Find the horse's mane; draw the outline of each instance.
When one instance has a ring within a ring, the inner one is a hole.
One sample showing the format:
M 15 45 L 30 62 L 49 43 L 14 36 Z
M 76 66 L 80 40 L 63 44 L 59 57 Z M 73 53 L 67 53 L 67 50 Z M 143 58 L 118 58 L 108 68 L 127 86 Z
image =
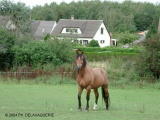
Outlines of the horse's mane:
M 77 54 L 76 59 L 80 58 L 78 57 L 83 58 L 83 65 L 82 66 L 83 68 L 86 67 L 87 61 L 86 62 L 86 57 L 82 54 Z

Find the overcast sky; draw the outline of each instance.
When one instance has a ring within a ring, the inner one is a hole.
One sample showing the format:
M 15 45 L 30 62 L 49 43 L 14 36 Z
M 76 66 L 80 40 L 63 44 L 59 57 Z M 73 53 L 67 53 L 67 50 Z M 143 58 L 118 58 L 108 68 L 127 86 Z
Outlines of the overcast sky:
M 69 3 L 73 1 L 76 1 L 74 2 L 79 1 L 84 1 L 82 0 L 12 0 L 10 1 L 18 2 L 22 2 L 26 4 L 28 6 L 32 7 L 38 5 L 44 5 L 45 3 L 49 3 L 48 4 L 52 2 L 55 2 L 59 4 L 59 3 L 64 2 Z M 156 4 L 160 4 L 160 0 L 131 0 L 137 2 L 137 1 L 144 2 L 148 2 Z M 105 0 L 107 1 L 118 1 L 121 2 L 126 0 Z M 104 1 L 104 0 L 100 0 L 103 1 Z

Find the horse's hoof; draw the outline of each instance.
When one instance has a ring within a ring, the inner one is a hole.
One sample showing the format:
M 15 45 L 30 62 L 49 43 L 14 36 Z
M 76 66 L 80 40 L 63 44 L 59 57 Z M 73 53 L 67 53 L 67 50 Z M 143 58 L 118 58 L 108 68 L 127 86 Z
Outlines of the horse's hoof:
M 109 111 L 108 107 L 107 109 L 106 107 L 106 111 Z
M 82 108 L 78 108 L 79 111 L 82 111 Z
M 97 110 L 98 109 L 98 105 L 96 104 L 94 104 L 93 110 Z
M 89 109 L 85 109 L 85 112 L 89 112 Z
M 85 111 L 88 112 L 89 110 L 89 108 L 86 108 Z

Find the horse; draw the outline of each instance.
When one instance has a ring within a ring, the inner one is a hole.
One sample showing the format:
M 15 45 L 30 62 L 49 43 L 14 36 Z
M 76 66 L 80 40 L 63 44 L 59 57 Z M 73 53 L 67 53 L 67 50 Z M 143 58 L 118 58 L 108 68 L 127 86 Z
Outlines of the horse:
M 98 104 L 97 106 L 99 96 L 98 89 L 100 87 L 101 87 L 102 93 L 102 97 L 105 103 L 105 107 L 107 111 L 109 108 L 109 91 L 108 89 L 109 81 L 105 72 L 102 68 L 93 68 L 87 65 L 86 57 L 85 56 L 83 52 L 84 51 L 76 50 L 77 55 L 75 60 L 76 68 L 77 72 L 76 79 L 78 86 L 78 109 L 81 110 L 82 110 L 81 105 L 81 95 L 84 89 L 86 89 L 86 102 L 87 100 L 86 108 L 85 108 L 88 112 L 89 108 L 89 104 L 91 88 L 92 89 L 94 90 L 95 98 L 95 103 L 93 109 L 96 110 L 98 106 Z

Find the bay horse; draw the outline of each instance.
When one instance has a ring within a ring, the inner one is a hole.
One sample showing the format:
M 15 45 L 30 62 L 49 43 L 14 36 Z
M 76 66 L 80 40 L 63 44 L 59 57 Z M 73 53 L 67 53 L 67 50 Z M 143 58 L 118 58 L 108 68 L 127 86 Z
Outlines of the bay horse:
M 97 105 L 99 96 L 98 89 L 100 86 L 102 89 L 102 96 L 104 100 L 106 109 L 107 111 L 109 107 L 109 97 L 108 84 L 109 82 L 106 74 L 104 70 L 100 68 L 93 68 L 87 65 L 86 57 L 85 56 L 82 51 L 78 50 L 76 50 L 77 55 L 76 58 L 75 62 L 77 71 L 76 80 L 78 84 L 78 109 L 82 110 L 81 105 L 81 96 L 83 89 L 86 89 L 86 98 L 87 102 L 86 106 L 86 110 L 89 110 L 89 106 L 90 94 L 92 88 L 94 90 L 95 98 L 95 103 L 93 109 L 95 110 L 97 109 Z

